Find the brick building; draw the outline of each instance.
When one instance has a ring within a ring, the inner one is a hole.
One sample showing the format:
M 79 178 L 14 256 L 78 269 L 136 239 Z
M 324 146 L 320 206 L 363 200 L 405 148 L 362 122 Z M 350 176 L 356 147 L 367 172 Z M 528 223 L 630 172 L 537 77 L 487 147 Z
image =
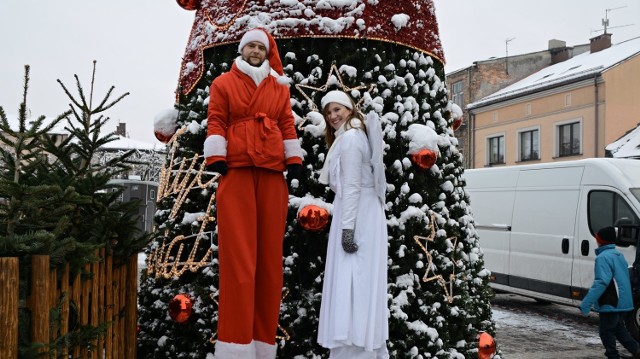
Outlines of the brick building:
M 451 101 L 457 104 L 463 111 L 463 125 L 455 132 L 459 142 L 459 147 L 463 154 L 466 168 L 472 168 L 469 144 L 472 130 L 469 124 L 469 114 L 466 107 L 469 103 L 473 103 L 525 78 L 534 73 L 546 67 L 566 60 L 576 55 L 589 51 L 589 44 L 578 45 L 573 47 L 567 47 L 565 41 L 555 40 L 550 40 L 547 50 L 530 53 L 499 58 L 492 58 L 480 61 L 476 61 L 470 66 L 446 74 L 446 79 Z

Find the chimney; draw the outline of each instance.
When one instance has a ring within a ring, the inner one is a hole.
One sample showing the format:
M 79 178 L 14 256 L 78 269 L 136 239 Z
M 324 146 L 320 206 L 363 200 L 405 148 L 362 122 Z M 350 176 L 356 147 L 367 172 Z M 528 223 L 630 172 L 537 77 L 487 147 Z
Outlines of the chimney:
M 610 47 L 611 47 L 611 34 L 607 33 L 603 34 L 590 39 L 590 52 L 593 53 L 606 49 Z
M 559 63 L 568 60 L 570 57 L 570 48 L 566 46 L 566 42 L 561 40 L 553 39 L 548 41 L 548 49 L 550 53 L 551 57 L 551 65 Z
M 550 39 L 548 43 L 548 49 L 551 50 L 561 48 L 565 48 L 566 46 L 566 42 L 561 40 L 555 39 Z
M 115 134 L 124 137 L 126 137 L 126 123 L 119 123 L 115 131 Z

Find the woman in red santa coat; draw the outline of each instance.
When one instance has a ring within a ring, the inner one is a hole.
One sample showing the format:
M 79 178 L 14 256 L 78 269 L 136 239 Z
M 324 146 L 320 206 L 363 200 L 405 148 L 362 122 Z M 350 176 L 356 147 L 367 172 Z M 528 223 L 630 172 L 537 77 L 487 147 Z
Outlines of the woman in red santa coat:
M 222 174 L 216 195 L 218 222 L 219 266 L 220 274 L 217 340 L 214 357 L 222 359 L 259 359 L 276 358 L 275 343 L 283 281 L 282 268 L 282 244 L 285 231 L 288 203 L 288 190 L 283 173 L 287 169 L 287 182 L 299 176 L 302 168 L 302 152 L 296 133 L 290 102 L 290 91 L 284 80 L 282 65 L 274 39 L 263 29 L 253 29 L 244 34 L 238 48 L 241 55 L 234 62 L 230 71 L 217 77 L 211 84 L 207 123 L 208 129 L 204 149 L 208 170 Z

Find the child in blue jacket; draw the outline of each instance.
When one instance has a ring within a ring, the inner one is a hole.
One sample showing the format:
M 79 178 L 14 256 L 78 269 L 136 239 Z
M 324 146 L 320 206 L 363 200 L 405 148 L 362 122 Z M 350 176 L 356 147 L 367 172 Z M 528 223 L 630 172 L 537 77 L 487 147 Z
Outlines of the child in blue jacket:
M 598 231 L 595 238 L 598 244 L 596 251 L 594 283 L 582 301 L 580 308 L 583 315 L 588 315 L 592 307 L 599 315 L 599 334 L 604 347 L 606 357 L 610 359 L 619 359 L 620 356 L 616 348 L 616 339 L 636 358 L 640 358 L 640 346 L 637 341 L 633 339 L 624 324 L 624 318 L 634 308 L 628 268 L 628 264 L 621 252 L 616 249 L 616 230 L 612 227 L 605 227 Z

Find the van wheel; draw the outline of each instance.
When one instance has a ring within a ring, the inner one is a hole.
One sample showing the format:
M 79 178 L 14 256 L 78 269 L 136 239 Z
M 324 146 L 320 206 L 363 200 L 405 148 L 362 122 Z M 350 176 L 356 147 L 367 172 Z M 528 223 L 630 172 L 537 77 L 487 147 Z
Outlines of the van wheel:
M 628 314 L 625 318 L 625 325 L 627 329 L 634 339 L 639 340 L 640 338 L 640 305 L 637 304 L 634 308 L 634 310 Z

